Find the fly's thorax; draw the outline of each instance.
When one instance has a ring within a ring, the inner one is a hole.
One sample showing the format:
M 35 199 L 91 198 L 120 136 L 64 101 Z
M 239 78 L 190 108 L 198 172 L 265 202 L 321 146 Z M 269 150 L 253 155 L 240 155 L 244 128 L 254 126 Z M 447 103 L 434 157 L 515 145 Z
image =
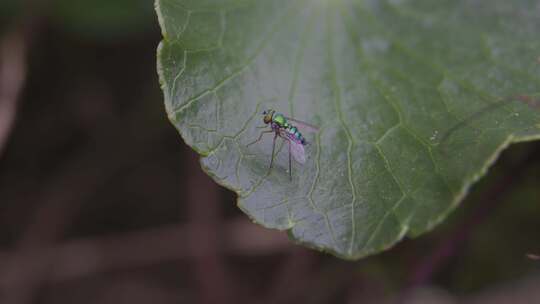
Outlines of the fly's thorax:
M 281 114 L 279 113 L 275 113 L 272 118 L 272 122 L 278 125 L 283 128 L 285 128 L 286 125 L 288 125 L 286 118 Z

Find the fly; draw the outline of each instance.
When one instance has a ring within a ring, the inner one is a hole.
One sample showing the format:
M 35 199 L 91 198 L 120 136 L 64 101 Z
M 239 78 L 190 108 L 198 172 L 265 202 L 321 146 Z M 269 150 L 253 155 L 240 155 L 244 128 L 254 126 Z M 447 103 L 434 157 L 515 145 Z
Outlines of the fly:
M 305 147 L 308 143 L 298 128 L 301 128 L 309 132 L 317 132 L 318 128 L 314 126 L 298 120 L 287 117 L 280 113 L 276 113 L 275 110 L 270 109 L 263 112 L 263 121 L 266 125 L 258 128 L 271 128 L 261 132 L 258 139 L 246 145 L 249 146 L 260 141 L 264 134 L 268 134 L 273 133 L 272 153 L 268 172 L 270 172 L 273 166 L 275 150 L 276 140 L 279 136 L 288 143 L 289 159 L 289 171 L 291 181 L 292 179 L 292 157 L 299 163 L 304 164 L 306 160 L 304 145 Z

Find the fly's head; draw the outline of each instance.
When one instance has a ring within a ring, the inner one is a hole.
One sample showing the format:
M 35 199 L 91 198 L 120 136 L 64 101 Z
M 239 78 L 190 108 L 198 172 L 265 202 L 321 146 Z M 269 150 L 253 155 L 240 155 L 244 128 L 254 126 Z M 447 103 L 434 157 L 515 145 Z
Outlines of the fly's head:
M 265 124 L 270 124 L 272 121 L 273 116 L 275 112 L 274 110 L 270 109 L 263 111 L 263 120 Z

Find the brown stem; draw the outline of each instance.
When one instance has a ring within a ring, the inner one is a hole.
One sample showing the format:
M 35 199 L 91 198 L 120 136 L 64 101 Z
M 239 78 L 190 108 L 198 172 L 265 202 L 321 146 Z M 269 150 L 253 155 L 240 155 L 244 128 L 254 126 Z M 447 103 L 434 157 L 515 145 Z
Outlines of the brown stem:
M 26 70 L 27 38 L 20 29 L 15 29 L 0 39 L 0 156 L 1 156 L 11 132 L 15 119 L 18 99 L 25 80 Z
M 231 277 L 225 266 L 221 241 L 222 241 L 222 219 L 219 192 L 218 186 L 200 169 L 199 157 L 195 152 L 189 151 L 189 156 L 186 160 L 190 175 L 188 179 L 187 204 L 190 222 L 188 232 L 188 246 L 194 254 L 193 263 L 194 276 L 200 290 L 201 299 L 200 303 L 231 303 L 232 288 Z M 184 241 L 179 239 L 178 244 Z

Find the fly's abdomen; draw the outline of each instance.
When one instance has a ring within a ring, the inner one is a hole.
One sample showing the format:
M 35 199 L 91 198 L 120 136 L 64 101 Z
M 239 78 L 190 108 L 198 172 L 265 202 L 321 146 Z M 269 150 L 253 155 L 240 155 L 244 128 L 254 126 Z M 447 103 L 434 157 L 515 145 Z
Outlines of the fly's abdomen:
M 306 143 L 304 138 L 297 128 L 293 126 L 289 126 L 287 129 L 287 133 L 289 134 L 289 137 L 296 141 L 301 143 L 304 144 Z

